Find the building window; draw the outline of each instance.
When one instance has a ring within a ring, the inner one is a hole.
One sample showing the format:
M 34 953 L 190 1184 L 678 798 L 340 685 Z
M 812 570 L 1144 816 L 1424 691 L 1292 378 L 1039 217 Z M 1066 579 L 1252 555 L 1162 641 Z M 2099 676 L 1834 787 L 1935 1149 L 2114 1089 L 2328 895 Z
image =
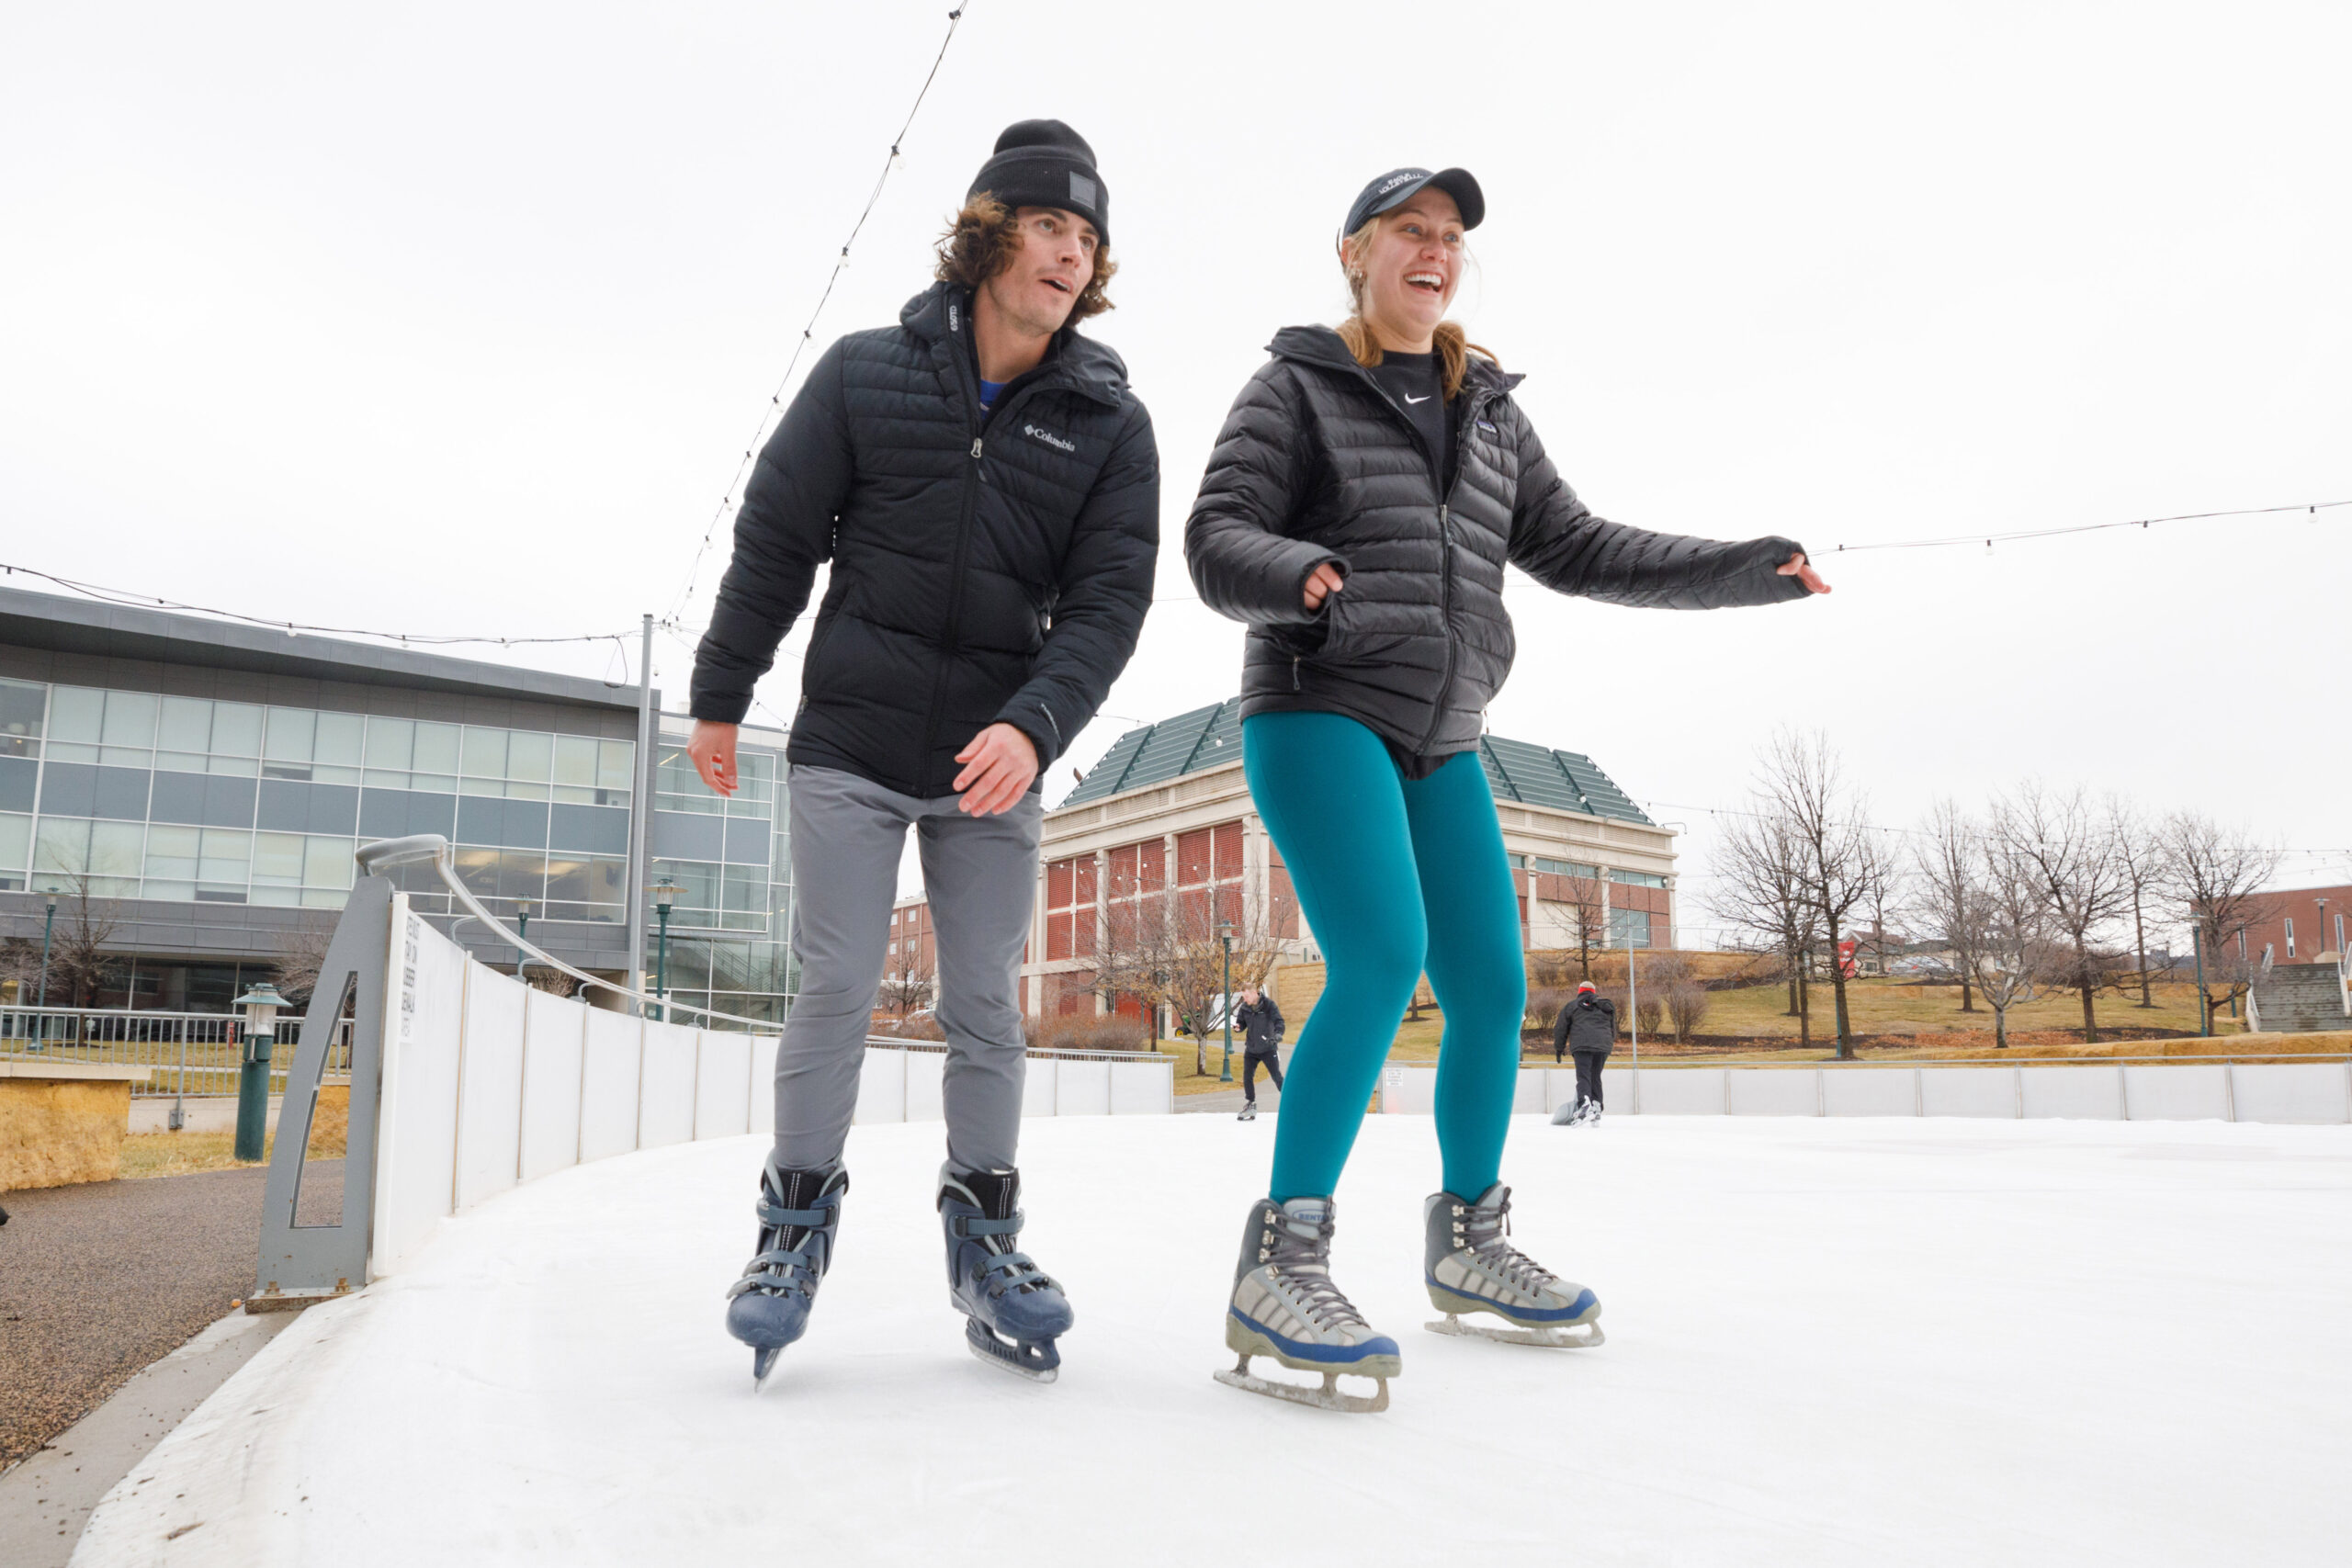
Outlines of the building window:
M 1094 856 L 1088 854 L 1055 862 L 1046 867 L 1046 956 L 1047 961 L 1092 956 L 1096 949 L 1096 916 L 1098 869 Z
M 2287 955 L 2290 961 L 2295 958 L 2297 953 L 2295 930 L 2293 919 L 2290 917 L 2284 919 L 2284 936 Z
M 1652 917 L 1649 911 L 1611 908 L 1609 917 L 1609 942 L 1611 946 L 1622 948 L 1627 946 L 1643 949 L 1652 947 Z
M 1664 889 L 1667 886 L 1667 879 L 1662 875 L 1620 869 L 1611 869 L 1608 874 L 1611 881 L 1624 886 Z

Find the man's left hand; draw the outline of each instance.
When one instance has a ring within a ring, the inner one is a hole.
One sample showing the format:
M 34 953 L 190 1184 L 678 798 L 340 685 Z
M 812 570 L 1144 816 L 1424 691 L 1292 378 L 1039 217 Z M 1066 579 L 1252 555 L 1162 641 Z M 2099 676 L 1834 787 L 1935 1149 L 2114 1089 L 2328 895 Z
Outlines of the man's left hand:
M 1804 553 L 1800 551 L 1792 554 L 1788 560 L 1776 569 L 1778 575 L 1799 577 L 1810 592 L 1817 594 L 1827 594 L 1833 591 L 1811 567 Z
M 954 781 L 953 788 L 963 796 L 958 809 L 974 816 L 1001 814 L 1018 803 L 1038 773 L 1038 760 L 1035 745 L 1019 728 L 1001 722 L 987 726 L 955 759 L 966 765 Z

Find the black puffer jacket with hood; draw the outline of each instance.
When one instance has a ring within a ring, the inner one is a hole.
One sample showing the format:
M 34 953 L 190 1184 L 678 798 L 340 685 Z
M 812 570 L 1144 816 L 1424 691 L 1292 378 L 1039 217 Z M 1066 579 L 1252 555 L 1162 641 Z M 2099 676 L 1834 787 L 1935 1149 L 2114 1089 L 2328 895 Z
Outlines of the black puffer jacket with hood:
M 1133 651 L 1151 598 L 1159 534 L 1159 476 L 1152 424 L 1114 351 L 1065 328 L 1036 368 L 1006 386 L 983 423 L 967 290 L 942 282 L 909 302 L 897 327 L 844 335 L 820 358 L 756 463 L 734 530 L 734 552 L 695 660 L 690 708 L 695 718 L 741 723 L 785 633 L 806 606 L 819 563 L 833 563 L 803 669 L 802 694 L 786 751 L 792 762 L 848 771 L 905 794 L 932 798 L 950 793 L 959 750 L 991 722 L 1013 724 L 1034 742 L 1043 772 L 1092 716 Z
M 1510 391 L 1521 380 L 1473 355 L 1462 392 L 1453 402 L 1456 477 L 1442 496 L 1436 476 L 1445 454 L 1430 452 L 1408 417 L 1328 327 L 1283 329 L 1227 415 L 1186 527 L 1186 560 L 1204 604 L 1248 625 L 1242 714 L 1321 710 L 1359 719 L 1408 757 L 1441 757 L 1476 746 L 1485 709 L 1511 670 L 1516 640 L 1501 598 L 1506 561 L 1562 592 L 1637 606 L 1698 609 L 1778 603 L 1805 596 L 1803 581 L 1774 570 L 1803 547 L 1782 536 L 1724 543 L 1645 531 L 1594 516 L 1559 475 Z M 1344 574 L 1345 587 L 1311 613 L 1302 602 L 1306 578 L 1327 561 Z

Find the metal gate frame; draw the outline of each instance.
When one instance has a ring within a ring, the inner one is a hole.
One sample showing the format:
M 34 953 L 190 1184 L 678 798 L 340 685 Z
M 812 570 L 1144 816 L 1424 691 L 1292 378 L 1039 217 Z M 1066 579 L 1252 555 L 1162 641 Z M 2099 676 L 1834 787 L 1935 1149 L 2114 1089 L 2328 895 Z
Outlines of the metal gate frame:
M 357 880 L 334 931 L 310 1003 L 288 1079 L 266 1186 L 254 1293 L 246 1302 L 247 1312 L 290 1310 L 352 1292 L 368 1282 L 391 930 L 392 884 L 372 871 Z M 323 1073 L 341 1016 L 347 1003 L 355 1010 L 350 1043 L 350 1097 L 341 1219 L 332 1225 L 300 1225 L 296 1222 L 306 1155 Z

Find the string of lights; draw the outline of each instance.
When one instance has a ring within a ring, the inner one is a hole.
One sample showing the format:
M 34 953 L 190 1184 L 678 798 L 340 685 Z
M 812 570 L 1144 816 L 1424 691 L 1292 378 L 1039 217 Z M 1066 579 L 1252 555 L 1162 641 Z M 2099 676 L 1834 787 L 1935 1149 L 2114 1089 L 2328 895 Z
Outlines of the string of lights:
M 98 602 L 137 608 L 157 608 L 204 615 L 277 631 L 372 638 L 404 645 L 433 647 L 461 645 L 492 645 L 503 648 L 543 645 L 612 642 L 626 650 L 626 638 L 633 633 L 613 632 L 544 637 L 399 632 L 313 624 L 260 616 L 184 603 L 152 594 L 71 579 L 22 565 L 0 562 L 0 575 L 30 577 Z
M 806 326 L 796 341 L 783 375 L 740 457 L 738 467 L 702 537 L 684 585 L 665 619 L 674 625 L 691 602 L 699 581 L 699 573 L 718 532 L 739 502 L 744 481 L 773 422 L 780 417 L 786 390 L 790 387 L 801 358 L 814 339 L 814 330 L 851 255 L 852 248 L 875 208 L 891 172 L 899 164 L 901 148 L 955 37 L 970 0 L 947 12 L 947 30 L 899 130 L 892 140 L 886 159 L 864 207 L 842 244 Z
M 2218 511 L 1983 535 L 1977 534 L 1934 538 L 1838 545 L 1832 554 L 1881 550 L 1935 548 L 1981 544 L 1989 550 L 1995 544 L 2132 528 L 2146 529 L 2155 525 L 2298 513 L 2304 513 L 2315 517 L 2319 511 L 2352 506 L 2352 500 Z

